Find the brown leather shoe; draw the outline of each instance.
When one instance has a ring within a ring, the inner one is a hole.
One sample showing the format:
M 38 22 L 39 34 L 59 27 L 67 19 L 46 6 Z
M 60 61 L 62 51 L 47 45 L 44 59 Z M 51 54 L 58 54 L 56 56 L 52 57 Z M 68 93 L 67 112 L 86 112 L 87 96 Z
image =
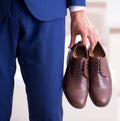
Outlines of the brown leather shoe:
M 90 55 L 89 59 L 89 63 L 90 67 L 89 74 L 90 78 L 89 79 L 89 93 L 91 98 L 93 102 L 96 106 L 102 107 L 106 106 L 109 102 L 111 98 L 112 90 L 112 86 L 111 77 L 107 61 L 105 52 L 104 51 L 100 43 L 98 42 L 94 49 L 93 54 L 92 52 L 92 56 Z
M 84 46 L 80 46 L 78 43 L 76 44 L 72 47 L 71 51 L 69 51 L 69 54 L 67 60 L 68 58 L 68 63 L 67 67 L 63 80 L 63 90 L 66 97 L 69 102 L 73 107 L 78 108 L 83 108 L 85 106 L 88 94 L 88 54 L 86 50 L 86 47 Z

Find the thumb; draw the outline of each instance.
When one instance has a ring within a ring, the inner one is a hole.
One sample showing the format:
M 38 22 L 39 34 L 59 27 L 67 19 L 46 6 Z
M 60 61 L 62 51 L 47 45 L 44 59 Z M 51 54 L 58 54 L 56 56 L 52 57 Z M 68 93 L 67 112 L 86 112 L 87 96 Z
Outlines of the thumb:
M 74 46 L 76 38 L 75 34 L 72 34 L 71 36 L 71 40 L 69 45 L 68 48 L 72 48 Z

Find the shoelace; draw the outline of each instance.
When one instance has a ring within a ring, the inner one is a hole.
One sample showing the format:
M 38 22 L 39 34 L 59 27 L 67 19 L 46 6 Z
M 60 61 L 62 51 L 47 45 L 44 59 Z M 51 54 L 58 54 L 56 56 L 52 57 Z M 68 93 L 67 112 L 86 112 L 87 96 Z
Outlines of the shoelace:
M 77 71 L 78 74 L 82 73 L 83 74 L 87 74 L 87 71 L 88 63 L 84 60 L 81 62 L 78 61 L 77 65 L 79 68 L 78 69 L 78 73 Z
M 96 61 L 92 61 L 90 66 L 92 74 L 93 73 L 100 73 L 102 71 L 101 64 L 102 66 L 102 61 L 100 60 L 94 60 Z
M 78 74 L 83 73 L 84 73 L 84 61 L 81 61 L 83 62 L 79 64 L 78 62 L 78 68 L 79 66 L 78 70 Z

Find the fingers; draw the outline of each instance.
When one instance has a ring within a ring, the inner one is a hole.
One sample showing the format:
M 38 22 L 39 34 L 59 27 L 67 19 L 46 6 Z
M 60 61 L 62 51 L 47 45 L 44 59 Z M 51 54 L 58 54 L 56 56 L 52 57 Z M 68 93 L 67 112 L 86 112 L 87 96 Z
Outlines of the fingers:
M 68 48 L 72 48 L 74 45 L 76 40 L 76 36 L 78 35 L 73 35 L 72 34 L 70 43 L 68 47 Z M 82 41 L 79 42 L 80 45 L 86 46 L 87 42 L 87 36 L 85 34 L 84 36 L 80 36 L 82 37 Z
M 76 40 L 76 36 L 79 35 L 81 35 L 82 39 L 79 44 L 82 45 L 86 46 L 87 44 L 87 37 L 90 44 L 90 52 L 94 52 L 93 51 L 98 41 L 100 41 L 97 31 L 93 25 L 88 22 L 87 28 L 86 26 L 84 26 L 80 27 L 82 26 L 78 27 L 79 26 L 76 27 L 72 26 L 71 31 L 71 40 L 69 45 L 68 48 L 72 48 L 74 45 Z
M 68 47 L 68 48 L 72 48 L 74 46 L 76 38 L 76 35 L 73 33 L 72 32 L 71 39 L 70 43 Z
M 90 43 L 90 47 L 89 52 L 92 53 L 98 41 L 100 41 L 100 39 L 98 35 L 97 31 L 94 27 L 93 31 L 91 31 L 88 37 Z
M 94 49 L 97 42 L 96 39 L 95 34 L 92 34 L 89 36 L 88 37 L 90 43 L 90 47 L 89 51 L 92 53 Z
M 86 46 L 87 44 L 87 35 L 85 34 L 80 36 L 82 37 L 82 42 L 81 40 L 80 45 Z

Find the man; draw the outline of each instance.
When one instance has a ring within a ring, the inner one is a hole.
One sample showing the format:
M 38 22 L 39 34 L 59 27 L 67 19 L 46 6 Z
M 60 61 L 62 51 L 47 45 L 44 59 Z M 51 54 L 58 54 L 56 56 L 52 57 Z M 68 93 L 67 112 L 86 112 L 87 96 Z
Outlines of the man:
M 20 65 L 23 78 L 25 83 L 28 102 L 29 112 L 29 117 L 30 121 L 62 121 L 63 112 L 62 107 L 62 87 L 63 69 L 65 34 L 65 23 L 66 9 L 68 6 L 70 10 L 71 22 L 71 41 L 69 47 L 70 48 L 75 44 L 75 40 L 76 36 L 80 34 L 82 37 L 82 44 L 86 45 L 86 39 L 88 38 L 91 45 L 91 52 L 95 45 L 98 40 L 98 35 L 97 35 L 93 26 L 85 15 L 85 10 L 86 0 L 25 0 L 0 0 L 0 121 L 10 121 L 11 112 L 12 108 L 12 103 L 14 84 L 14 77 L 16 66 L 16 56 Z

